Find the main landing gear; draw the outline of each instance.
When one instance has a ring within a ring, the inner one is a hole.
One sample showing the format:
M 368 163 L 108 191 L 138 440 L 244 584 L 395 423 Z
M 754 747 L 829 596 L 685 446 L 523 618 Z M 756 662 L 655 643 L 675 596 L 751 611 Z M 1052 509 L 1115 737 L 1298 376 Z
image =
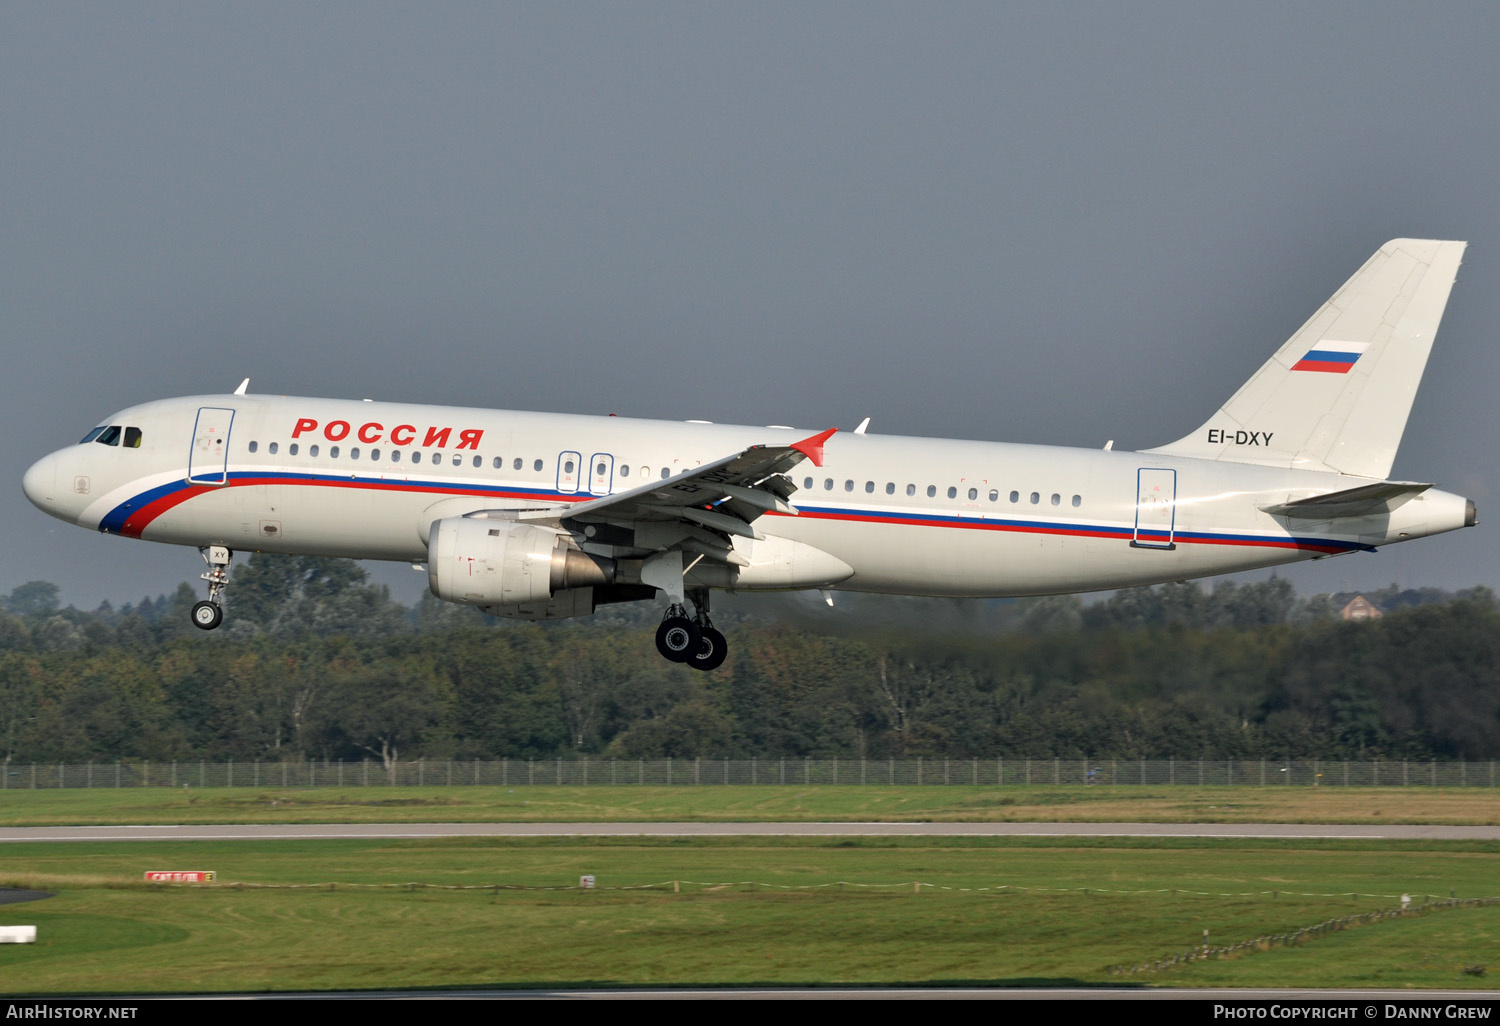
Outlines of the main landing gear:
M 695 589 L 686 594 L 697 609 L 696 616 L 690 618 L 684 605 L 676 602 L 670 606 L 656 633 L 656 645 L 661 655 L 671 661 L 680 662 L 700 671 L 709 671 L 720 667 L 727 656 L 727 643 L 723 635 L 713 627 L 709 615 L 709 594 L 707 589 Z
M 214 545 L 200 548 L 200 553 L 210 569 L 200 577 L 210 585 L 208 599 L 193 605 L 190 616 L 194 625 L 203 630 L 213 630 L 223 622 L 223 610 L 218 600 L 220 595 L 229 582 L 228 567 L 232 558 L 232 552 L 225 546 Z

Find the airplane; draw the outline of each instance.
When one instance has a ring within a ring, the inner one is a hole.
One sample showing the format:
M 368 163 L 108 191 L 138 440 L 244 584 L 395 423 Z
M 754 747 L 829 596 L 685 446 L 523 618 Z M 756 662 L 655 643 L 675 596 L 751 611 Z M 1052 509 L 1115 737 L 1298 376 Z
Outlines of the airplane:
M 1208 576 L 1360 551 L 1476 525 L 1476 503 L 1425 483 L 1387 480 L 1466 243 L 1398 238 L 1384 245 L 1200 428 L 1171 443 L 1137 452 L 872 435 L 866 429 L 822 431 L 248 394 L 248 378 L 232 393 L 150 401 L 113 414 L 74 445 L 40 458 L 24 475 L 24 492 L 43 512 L 94 531 L 198 548 L 207 564 L 208 598 L 192 607 L 192 623 L 208 631 L 220 625 L 233 552 L 247 550 L 410 562 L 427 573 L 433 595 L 495 616 L 535 620 L 587 616 L 601 604 L 666 597 L 668 606 L 655 638 L 663 657 L 706 672 L 725 662 L 727 643 L 710 619 L 710 591 L 816 589 L 928 596 L 1008 597 L 1106 590 Z

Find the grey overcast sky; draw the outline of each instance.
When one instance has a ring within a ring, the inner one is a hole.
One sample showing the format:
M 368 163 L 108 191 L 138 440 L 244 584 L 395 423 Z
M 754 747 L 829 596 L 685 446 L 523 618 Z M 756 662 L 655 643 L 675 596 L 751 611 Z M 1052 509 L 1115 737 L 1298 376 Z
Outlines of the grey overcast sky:
M 169 591 L 201 570 L 196 552 L 70 529 L 29 506 L 19 487 L 24 468 L 126 405 L 157 397 L 227 391 L 248 375 L 254 391 L 846 428 L 871 415 L 873 432 L 1133 448 L 1165 443 L 1196 427 L 1386 239 L 1406 235 L 1471 241 L 1393 473 L 1471 495 L 1498 525 L 1307 566 L 1290 575 L 1302 591 L 1401 585 L 1500 585 L 1500 512 L 1494 502 L 1500 309 L 1500 7 L 1492 2 L 1001 3 L 755 2 L 726 3 L 36 2 L 0 4 L 0 343 L 4 356 L 0 594 L 29 579 L 52 579 L 81 608 Z M 380 573 L 406 602 L 426 580 L 405 567 Z

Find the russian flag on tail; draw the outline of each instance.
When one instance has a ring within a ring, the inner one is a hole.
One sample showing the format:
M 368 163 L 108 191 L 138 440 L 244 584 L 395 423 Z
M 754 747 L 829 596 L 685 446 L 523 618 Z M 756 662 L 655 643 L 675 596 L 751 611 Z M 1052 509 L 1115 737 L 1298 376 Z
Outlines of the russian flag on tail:
M 1347 373 L 1370 345 L 1366 342 L 1323 340 L 1315 344 L 1291 369 L 1295 371 L 1306 371 L 1343 374 Z

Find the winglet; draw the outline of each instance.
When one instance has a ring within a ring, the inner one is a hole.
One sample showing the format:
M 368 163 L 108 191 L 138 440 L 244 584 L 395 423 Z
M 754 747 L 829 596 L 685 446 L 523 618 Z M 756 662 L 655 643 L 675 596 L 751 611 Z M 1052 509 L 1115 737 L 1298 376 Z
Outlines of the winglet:
M 792 444 L 790 448 L 801 452 L 809 458 L 815 466 L 821 467 L 823 463 L 824 444 L 839 429 L 831 428 L 825 431 Z
M 235 390 L 233 394 L 238 395 L 245 395 L 247 391 L 250 379 L 246 377 Z

